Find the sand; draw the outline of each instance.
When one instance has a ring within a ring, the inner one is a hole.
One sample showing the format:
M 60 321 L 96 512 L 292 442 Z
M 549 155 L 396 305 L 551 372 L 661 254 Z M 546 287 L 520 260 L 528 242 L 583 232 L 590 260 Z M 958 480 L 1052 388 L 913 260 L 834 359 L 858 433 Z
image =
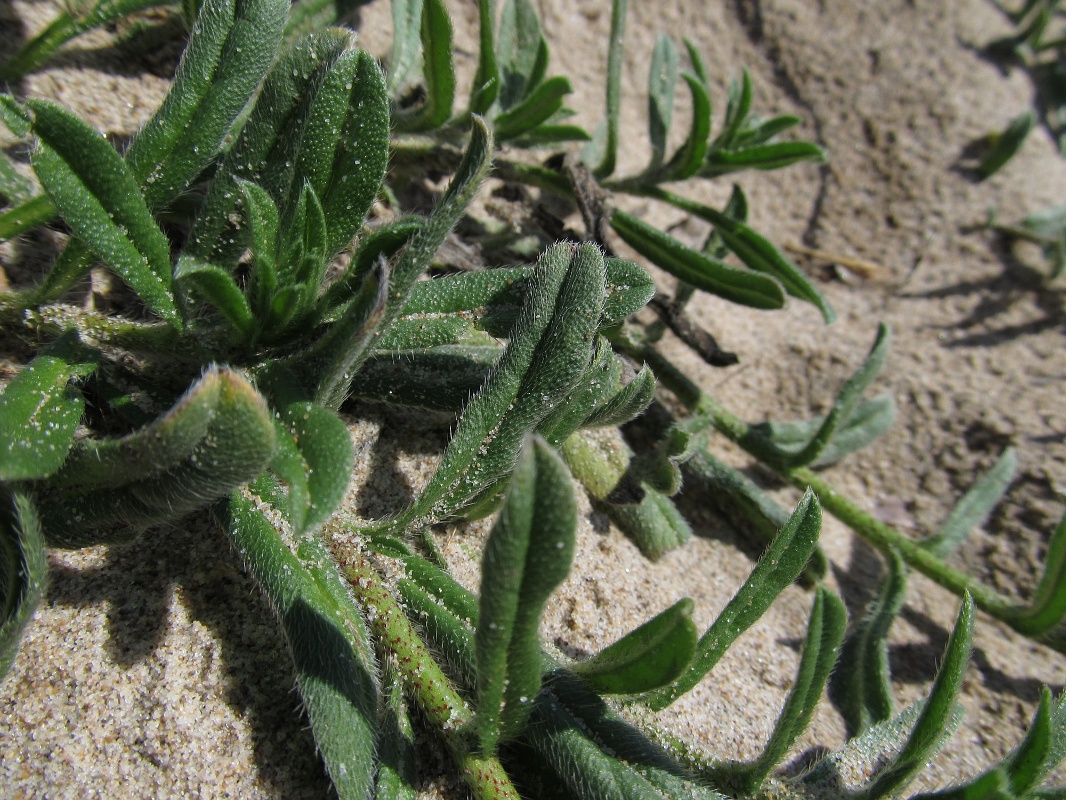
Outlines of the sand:
M 872 447 L 826 472 L 827 479 L 863 506 L 915 537 L 932 531 L 979 473 L 1010 444 L 1019 450 L 1019 476 L 1006 501 L 953 560 L 1001 591 L 1024 599 L 1035 585 L 1049 534 L 1063 511 L 1057 494 L 1066 483 L 1066 409 L 1062 406 L 1064 293 L 1029 249 L 1010 250 L 978 225 L 993 207 L 1008 221 L 1062 202 L 1066 165 L 1047 132 L 1039 127 L 1005 171 L 981 184 L 958 168 L 965 147 L 1031 106 L 1034 88 L 1024 71 L 1002 69 L 982 56 L 981 45 L 1010 31 L 1004 17 L 987 1 L 850 3 L 845 0 L 691 1 L 675 6 L 632 3 L 628 34 L 620 172 L 634 173 L 648 158 L 644 86 L 655 35 L 688 36 L 705 55 L 720 121 L 726 80 L 747 64 L 756 90 L 756 111 L 799 114 L 802 134 L 827 148 L 830 164 L 736 176 L 751 200 L 751 223 L 773 240 L 876 263 L 867 279 L 823 261 L 799 257 L 840 315 L 831 327 L 803 303 L 775 313 L 746 311 L 708 297 L 697 300 L 695 317 L 741 358 L 738 367 L 712 370 L 669 339 L 665 346 L 706 389 L 750 421 L 799 418 L 826 411 L 836 389 L 861 360 L 881 320 L 894 331 L 891 358 L 873 390 L 891 392 L 899 409 L 895 427 Z M 325 796 L 329 789 L 295 695 L 285 647 L 270 612 L 220 533 L 195 517 L 127 548 L 50 554 L 50 590 L 0 691 L 0 797 L 187 797 L 296 798 Z M 746 576 L 759 549 L 692 500 L 695 540 L 653 565 L 584 501 L 575 570 L 552 604 L 544 639 L 572 653 L 594 651 L 683 595 L 695 599 L 697 623 L 708 625 Z M 695 691 L 656 722 L 714 757 L 743 758 L 758 754 L 792 681 L 812 595 L 792 586 Z M 934 787 L 978 771 L 1020 741 L 1044 683 L 1059 691 L 1066 682 L 1066 659 L 979 614 L 974 657 L 964 688 L 965 721 L 916 789 Z M 12 91 L 57 99 L 120 140 L 132 133 L 165 93 L 168 55 L 127 65 L 103 48 L 108 36 L 94 33 Z M 424 416 L 364 407 L 350 409 L 359 467 L 351 485 L 350 510 L 371 516 L 401 508 L 425 481 L 447 436 L 446 421 L 426 427 Z M 552 70 L 573 78 L 578 122 L 592 127 L 601 107 L 609 4 L 539 2 L 553 54 Z M 901 705 L 927 692 L 959 601 L 920 576 L 912 576 L 905 610 L 893 629 L 890 660 Z M 841 525 L 827 519 L 822 538 L 837 585 L 853 617 L 859 615 L 881 572 L 879 556 Z M 57 6 L 43 2 L 0 4 L 0 53 L 47 24 Z M 641 200 L 620 202 L 689 243 L 701 242 L 706 226 L 679 212 Z M 842 744 L 843 726 L 827 702 L 788 760 Z M 457 571 L 472 587 L 480 529 L 442 531 L 440 541 Z M 388 6 L 380 1 L 358 11 L 364 45 L 377 55 L 388 51 Z M 422 767 L 424 796 L 463 797 L 454 773 L 432 755 Z M 474 5 L 453 3 L 461 69 L 474 63 Z M 732 186 L 729 178 L 683 186 L 692 197 L 721 205 Z M 0 262 L 17 280 L 16 257 L 9 248 Z M 739 464 L 744 459 L 717 439 L 714 448 Z M 795 504 L 798 494 L 777 488 L 781 503 Z M 684 98 L 676 111 L 679 128 L 688 118 Z

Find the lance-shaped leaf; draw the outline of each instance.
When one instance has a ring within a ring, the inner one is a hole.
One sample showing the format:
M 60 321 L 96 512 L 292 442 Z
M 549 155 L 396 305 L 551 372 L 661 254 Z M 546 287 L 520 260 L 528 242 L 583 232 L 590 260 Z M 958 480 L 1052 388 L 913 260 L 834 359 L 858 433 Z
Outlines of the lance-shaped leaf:
M 727 97 L 727 104 L 723 128 L 712 144 L 712 151 L 720 149 L 728 149 L 733 143 L 747 121 L 750 113 L 753 95 L 750 75 L 747 69 L 743 67 L 740 81 L 730 79 Z
M 34 118 L 34 130 L 40 141 L 32 159 L 35 171 L 64 219 L 78 236 L 92 248 L 96 255 L 125 281 L 155 313 L 174 325 L 180 325 L 171 290 L 171 270 L 169 242 L 152 217 L 134 175 L 114 148 L 80 119 L 47 101 L 31 100 L 26 103 Z
M 948 517 L 936 532 L 921 543 L 924 548 L 941 557 L 946 557 L 955 550 L 972 530 L 983 522 L 1002 498 L 1013 481 L 1017 465 L 1017 457 L 1013 448 L 1007 448 L 992 468 L 978 479 L 971 488 L 955 505 Z
M 543 38 L 540 21 L 534 4 L 528 0 L 506 0 L 503 7 L 500 24 L 497 54 L 500 79 L 499 104 L 502 111 L 506 112 L 518 106 L 540 84 L 547 67 L 547 45 Z
M 611 227 L 633 248 L 657 265 L 689 284 L 735 303 L 761 309 L 775 309 L 783 307 L 785 301 L 781 286 L 774 279 L 758 273 L 734 268 L 717 259 L 688 247 L 638 218 L 617 209 L 610 217 Z
M 453 513 L 496 485 L 514 468 L 523 437 L 540 423 L 576 386 L 591 362 L 596 331 L 604 301 L 604 261 L 597 247 L 591 245 L 573 246 L 561 243 L 547 251 L 538 262 L 524 308 L 506 349 L 483 388 L 469 402 L 434 476 L 415 505 L 391 523 L 398 528 L 428 514 L 439 517 Z
M 573 91 L 570 81 L 563 77 L 554 77 L 540 83 L 524 101 L 494 119 L 495 134 L 499 140 L 513 139 L 531 132 L 538 126 L 552 118 L 562 107 L 564 97 Z
M 708 138 L 710 134 L 712 107 L 709 90 L 705 80 L 701 79 L 695 74 L 685 71 L 680 74 L 690 91 L 692 107 L 692 116 L 689 133 L 685 141 L 662 171 L 660 179 L 664 181 L 685 180 L 696 174 L 704 162 L 708 147 Z
M 397 0 L 391 3 L 391 11 L 393 26 L 393 36 L 391 54 L 387 63 L 387 85 L 389 96 L 394 100 L 410 80 L 418 65 L 421 53 L 420 31 L 423 4 L 422 0 Z
M 563 784 L 553 796 L 570 796 L 592 800 L 660 800 L 664 798 L 691 798 L 695 800 L 722 800 L 722 795 L 698 783 L 660 747 L 611 712 L 604 702 L 577 679 L 563 672 L 553 674 L 538 698 L 525 737 L 543 763 Z
M 714 225 L 725 246 L 734 253 L 751 269 L 771 275 L 781 283 L 789 294 L 813 304 L 821 311 L 826 322 L 831 323 L 835 318 L 835 313 L 821 294 L 798 268 L 787 259 L 775 245 L 745 224 L 713 209 L 706 208 L 706 219 Z
M 961 785 L 935 792 L 916 795 L 914 800 L 990 800 L 1006 797 L 1055 797 L 1055 789 L 1049 793 L 1033 792 L 1048 773 L 1062 759 L 1061 741 L 1066 723 L 1062 703 L 1054 700 L 1049 689 L 1044 687 L 1035 717 L 1023 741 L 999 763 L 978 777 Z
M 487 541 L 483 552 L 478 625 L 475 635 L 478 693 L 476 726 L 482 754 L 493 754 L 499 741 L 514 738 L 524 727 L 540 689 L 543 668 L 538 630 L 541 616 L 549 596 L 568 574 L 573 554 L 577 511 L 569 474 L 560 457 L 541 439 L 527 439 L 513 472 L 504 507 Z
M 816 496 L 808 488 L 790 519 L 761 558 L 742 587 L 699 641 L 695 657 L 680 678 L 670 686 L 647 695 L 646 700 L 653 709 L 661 710 L 695 686 L 718 662 L 739 635 L 757 621 L 785 587 L 795 580 L 806 564 L 816 545 L 821 525 L 821 510 Z
M 593 171 L 597 178 L 604 178 L 610 176 L 616 168 L 619 137 L 619 125 L 621 101 L 621 84 L 624 55 L 624 41 L 628 0 L 612 0 L 612 14 L 606 78 L 606 94 L 604 126 L 585 150 L 584 159 L 593 167 Z
M 690 456 L 681 466 L 686 485 L 703 494 L 712 506 L 743 533 L 755 536 L 766 543 L 771 542 L 790 517 L 787 510 L 775 502 L 753 481 L 742 472 L 731 467 L 715 457 L 704 442 L 698 442 Z M 828 569 L 828 561 L 820 546 L 816 546 L 801 576 L 801 583 L 816 584 L 824 578 Z
M 593 689 L 602 694 L 634 694 L 650 691 L 670 683 L 678 677 L 691 659 L 698 639 L 698 633 L 691 617 L 694 604 L 691 599 L 684 598 L 587 660 L 571 665 L 571 670 Z
M 257 325 L 247 299 L 230 273 L 212 264 L 201 261 L 193 257 L 182 257 L 174 269 L 174 281 L 179 290 L 192 291 L 197 296 L 216 308 L 244 341 L 251 340 L 255 333 Z
M 713 150 L 707 154 L 703 166 L 697 172 L 703 177 L 712 178 L 748 169 L 767 171 L 777 170 L 804 161 L 823 163 L 826 159 L 825 150 L 811 142 L 793 141 L 752 145 L 736 150 Z
M 287 206 L 291 211 L 303 198 L 308 185 L 320 202 L 326 227 L 325 257 L 329 258 L 348 245 L 359 229 L 382 183 L 388 159 L 389 113 L 384 78 L 373 57 L 362 50 L 348 50 L 328 69 L 303 120 L 303 127 L 294 159 L 295 165 Z
M 386 699 L 382 709 L 376 751 L 378 767 L 374 790 L 374 800 L 416 800 L 417 777 L 414 734 L 400 680 L 391 669 L 386 669 L 384 677 Z
M 54 347 L 55 355 L 45 354 L 38 356 L 9 383 L 0 394 L 0 480 L 17 480 L 43 478 L 59 469 L 66 458 L 84 409 L 84 399 L 69 384 L 73 377 L 86 374 L 93 368 L 90 364 L 81 363 Z
M 672 39 L 660 33 L 654 46 L 649 72 L 648 87 L 649 137 L 651 141 L 652 155 L 648 170 L 652 173 L 661 166 L 665 157 L 667 139 L 672 126 L 675 85 L 677 81 L 679 58 L 678 50 Z
M 974 621 L 974 608 L 970 594 L 966 593 L 931 691 L 911 732 L 898 755 L 891 764 L 879 771 L 872 783 L 862 794 L 863 800 L 875 800 L 901 791 L 938 751 L 954 725 L 957 700 L 970 655 Z
M 329 519 L 344 498 L 354 465 L 354 453 L 347 427 L 332 411 L 309 402 L 289 403 L 280 415 L 282 421 L 307 465 L 307 510 L 300 529 L 315 529 Z
M 408 132 L 430 131 L 441 127 L 450 119 L 455 98 L 456 79 L 452 55 L 452 26 L 449 14 L 442 0 L 423 0 L 421 15 L 421 42 L 423 58 L 423 74 L 426 90 L 425 101 L 414 110 L 397 112 L 393 117 L 393 124 L 397 130 Z
M 1011 624 L 1015 629 L 1034 637 L 1048 632 L 1066 617 L 1066 514 L 1050 537 L 1045 558 L 1044 573 L 1028 606 L 1007 609 L 1007 616 Z
M 887 573 L 877 595 L 870 604 L 863 619 L 849 635 L 842 649 L 839 668 L 834 675 L 830 688 L 830 696 L 843 717 L 851 736 L 863 735 L 875 725 L 889 721 L 895 713 L 888 658 L 888 633 L 904 602 L 906 589 L 906 570 L 896 550 L 890 550 L 887 556 Z
M 883 367 L 888 352 L 890 335 L 887 327 L 882 323 L 869 353 L 860 366 L 841 389 L 829 413 L 811 438 L 800 446 L 787 449 L 780 447 L 764 433 L 765 427 L 758 425 L 751 426 L 744 440 L 744 446 L 750 445 L 759 458 L 786 469 L 809 464 L 817 460 L 825 450 L 839 427 L 846 424 L 854 413 L 862 395 Z M 773 436 L 772 428 L 768 433 Z
M 748 764 L 722 766 L 721 775 L 736 790 L 745 794 L 755 793 L 775 766 L 781 761 L 809 723 L 837 658 L 839 648 L 846 626 L 846 611 L 839 597 L 820 587 L 816 592 L 797 675 L 770 739 L 759 758 Z
M 30 621 L 45 591 L 47 565 L 44 540 L 37 515 L 30 497 L 24 493 L 0 488 L 0 682 L 14 661 L 22 632 Z
M 338 322 L 309 355 L 322 364 L 315 401 L 329 408 L 339 407 L 357 370 L 370 354 L 375 337 L 388 328 L 401 311 L 413 286 L 476 194 L 489 168 L 493 151 L 492 136 L 482 119 L 474 117 L 472 121 L 471 138 L 463 158 L 444 195 L 430 216 L 413 235 L 392 269 L 381 277 L 387 277 L 387 305 L 369 326 L 358 319 Z
M 238 182 L 242 180 L 260 185 L 279 207 L 289 199 L 300 143 L 310 107 L 314 103 L 317 91 L 337 62 L 353 46 L 353 34 L 337 29 L 328 29 L 304 37 L 287 49 L 270 70 L 246 124 L 219 166 L 185 249 L 186 254 L 195 255 L 227 268 L 234 268 L 248 243 L 243 227 L 235 221 L 238 202 L 243 196 Z
M 1012 119 L 1003 131 L 990 137 L 991 146 L 976 168 L 977 175 L 983 180 L 989 178 L 1005 166 L 1017 153 L 1033 128 L 1036 124 L 1037 118 L 1034 111 L 1029 110 Z
M 205 506 L 256 476 L 268 463 L 274 450 L 275 436 L 271 415 L 261 396 L 245 380 L 232 371 L 211 369 L 196 383 L 157 428 L 144 435 L 173 432 L 189 445 L 176 464 L 165 463 L 160 467 L 138 462 L 141 468 L 137 473 L 129 463 L 122 468 L 135 479 L 98 489 L 80 475 L 77 484 L 56 487 L 42 513 L 42 521 L 50 546 L 82 547 L 97 543 L 126 541 L 150 526 L 170 520 Z M 200 405 L 195 396 L 201 393 L 214 397 L 214 414 L 202 436 L 188 443 L 182 417 L 185 411 L 200 419 Z M 136 440 L 134 450 L 165 450 L 165 445 L 152 445 Z M 112 446 L 121 452 L 122 440 Z M 95 482 L 106 482 L 106 476 L 100 476 Z M 85 461 L 79 461 L 89 470 L 92 466 Z
M 374 752 L 378 710 L 376 673 L 369 637 L 359 611 L 331 560 L 316 540 L 306 540 L 296 556 L 246 490 L 234 491 L 228 501 L 215 509 L 250 572 L 267 595 L 280 620 L 292 653 L 300 693 L 311 721 L 312 732 L 338 795 L 344 800 L 363 800 L 370 795 L 375 771 Z
M 352 387 L 352 397 L 424 408 L 457 414 L 484 383 L 503 350 L 500 346 L 494 344 L 489 346 L 469 345 L 448 345 L 420 351 L 395 351 L 373 356 L 365 363 Z
M 834 464 L 850 453 L 863 449 L 886 432 L 894 422 L 896 407 L 891 395 L 883 394 L 871 399 L 858 402 L 846 419 L 841 420 L 818 456 L 810 465 L 814 467 L 824 467 Z M 757 426 L 760 432 L 765 432 L 775 445 L 785 451 L 795 453 L 803 449 L 826 423 L 826 417 L 821 415 L 800 422 L 774 422 L 762 423 Z
M 217 156 L 273 60 L 282 37 L 288 6 L 284 0 L 206 0 L 200 7 L 199 14 L 171 87 L 160 108 L 138 133 L 126 154 L 126 164 L 143 190 L 145 202 L 151 210 L 158 211 L 180 194 Z
M 478 66 L 472 86 L 469 109 L 472 114 L 484 115 L 489 111 L 499 94 L 501 81 L 495 46 L 495 25 L 496 17 L 494 0 L 479 0 L 479 53 Z

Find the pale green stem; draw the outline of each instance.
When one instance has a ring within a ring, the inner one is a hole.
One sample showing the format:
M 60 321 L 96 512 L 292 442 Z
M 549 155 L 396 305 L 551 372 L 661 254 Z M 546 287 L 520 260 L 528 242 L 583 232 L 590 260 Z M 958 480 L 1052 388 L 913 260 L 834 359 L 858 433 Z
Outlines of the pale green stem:
M 441 731 L 447 745 L 477 800 L 518 800 L 519 796 L 498 758 L 481 756 L 474 752 L 477 743 L 469 734 L 475 714 L 457 692 L 414 629 L 403 611 L 365 555 L 354 548 L 332 542 L 333 553 L 356 598 L 368 611 L 368 621 L 376 637 L 393 656 L 405 685 L 432 724 Z

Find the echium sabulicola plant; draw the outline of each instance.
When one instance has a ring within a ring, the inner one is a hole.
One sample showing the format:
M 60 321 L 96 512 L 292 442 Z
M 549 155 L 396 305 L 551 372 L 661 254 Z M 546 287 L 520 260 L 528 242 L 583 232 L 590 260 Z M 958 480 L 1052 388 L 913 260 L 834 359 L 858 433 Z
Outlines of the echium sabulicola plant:
M 411 798 L 416 793 L 412 721 L 435 730 L 476 797 L 678 798 L 896 796 L 924 768 L 953 727 L 977 608 L 1059 648 L 1066 603 L 1066 525 L 1054 534 L 1037 596 L 1022 608 L 946 565 L 945 557 L 1003 494 L 1015 467 L 1009 450 L 931 537 L 914 541 L 862 512 L 814 471 L 871 442 L 893 421 L 892 399 L 862 397 L 886 357 L 885 328 L 825 418 L 748 426 L 689 380 L 655 346 L 667 326 L 713 365 L 735 362 L 684 310 L 697 289 L 755 308 L 780 309 L 787 294 L 813 304 L 830 323 L 834 312 L 812 283 L 747 221 L 747 200 L 738 186 L 723 210 L 692 201 L 668 185 L 824 157 L 811 143 L 779 139 L 798 118 L 755 118 L 747 73 L 730 87 L 723 122 L 714 131 L 708 79 L 698 49 L 659 39 L 648 81 L 652 154 L 643 172 L 616 177 L 625 1 L 614 2 L 605 122 L 594 138 L 567 121 L 568 79 L 550 75 L 548 48 L 531 0 L 481 1 L 478 65 L 467 110 L 457 112 L 450 20 L 441 0 L 393 0 L 395 32 L 388 78 L 324 4 L 278 0 L 207 0 L 180 8 L 191 34 L 168 96 L 122 153 L 76 116 L 47 100 L 0 95 L 2 120 L 15 136 L 32 142 L 32 179 L 0 157 L 0 236 L 9 239 L 46 225 L 67 233 L 65 247 L 36 284 L 0 295 L 0 324 L 34 352 L 0 394 L 0 669 L 7 670 L 46 584 L 44 547 L 121 546 L 197 510 L 208 508 L 273 606 L 288 641 L 304 707 L 336 792 L 343 798 Z M 682 600 L 588 659 L 576 662 L 544 647 L 537 632 L 545 605 L 570 568 L 577 516 L 573 478 L 650 559 L 684 544 L 691 532 L 672 498 L 684 482 L 769 545 L 747 580 L 705 632 L 695 629 L 692 600 Z M 796 579 L 814 588 L 809 625 L 795 682 L 762 754 L 752 762 L 710 762 L 689 746 L 633 727 L 641 709 L 664 710 L 706 676 L 734 643 Z M 453 411 L 458 419 L 434 475 L 410 507 L 388 519 L 358 523 L 340 509 L 355 462 L 344 415 L 361 413 L 351 398 Z M 929 697 L 896 713 L 887 669 L 887 632 L 903 604 L 908 566 L 961 596 L 961 609 Z M 927 798 L 1037 798 L 1062 796 L 1040 784 L 1066 753 L 1066 704 L 1045 691 L 1029 732 L 1014 752 L 984 773 Z M 866 617 L 847 634 L 844 604 L 822 583 L 827 563 L 817 543 L 823 507 L 884 552 L 888 578 Z M 581 212 L 586 232 L 567 241 L 475 217 L 469 205 L 488 176 L 567 199 Z M 424 532 L 437 521 L 495 514 L 476 596 L 457 584 Z M 810 719 L 832 674 L 832 693 L 853 738 L 800 777 L 783 778 L 777 770 Z M 65 14 L 2 68 L 8 78 L 34 68 L 73 35 L 155 4 L 102 2 L 78 15 Z M 691 248 L 613 205 L 617 194 L 638 195 L 680 207 L 714 226 L 703 248 Z M 712 453 L 714 429 L 805 492 L 791 515 Z M 131 297 L 101 314 L 65 302 L 90 270 L 101 265 L 123 280 Z M 404 214 L 405 191 L 428 160 L 452 177 L 428 214 Z M 639 264 L 612 256 L 612 235 L 678 279 L 672 299 L 663 299 Z M 458 225 L 483 268 L 456 272 L 437 253 Z M 691 94 L 690 128 L 673 154 L 667 146 L 679 79 Z M 842 784 L 844 767 L 867 764 L 861 785 Z M 672 415 L 654 398 L 666 389 L 687 412 Z M 551 148 L 546 160 L 527 157 L 532 148 Z M 656 318 L 632 316 L 649 302 Z

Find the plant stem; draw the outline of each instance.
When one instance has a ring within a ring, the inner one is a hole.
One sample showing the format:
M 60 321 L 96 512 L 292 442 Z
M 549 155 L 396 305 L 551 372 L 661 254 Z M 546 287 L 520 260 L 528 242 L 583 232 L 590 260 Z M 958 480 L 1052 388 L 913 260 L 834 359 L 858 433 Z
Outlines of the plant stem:
M 478 755 L 472 750 L 476 743 L 468 734 L 475 714 L 459 695 L 412 626 L 406 615 L 385 585 L 365 554 L 355 548 L 334 541 L 331 545 L 333 553 L 356 598 L 367 610 L 368 622 L 377 638 L 392 655 L 407 688 L 431 723 L 441 731 L 448 747 L 462 770 L 465 779 L 478 800 L 518 800 L 518 795 L 502 765 L 496 757 Z
M 1020 608 L 1008 598 L 949 565 L 914 540 L 878 520 L 845 497 L 814 471 L 805 467 L 774 470 L 796 487 L 802 490 L 808 486 L 816 492 L 823 507 L 884 553 L 895 549 L 907 564 L 945 588 L 960 596 L 969 591 L 977 607 L 1026 636 L 1032 636 L 1015 619 Z M 732 441 L 750 452 L 748 445 L 754 436 L 749 425 L 734 415 L 710 395 L 702 391 L 669 360 L 652 347 L 616 335 L 613 342 L 639 361 L 644 361 L 655 373 L 657 379 L 674 393 L 695 415 L 705 418 L 708 423 Z

